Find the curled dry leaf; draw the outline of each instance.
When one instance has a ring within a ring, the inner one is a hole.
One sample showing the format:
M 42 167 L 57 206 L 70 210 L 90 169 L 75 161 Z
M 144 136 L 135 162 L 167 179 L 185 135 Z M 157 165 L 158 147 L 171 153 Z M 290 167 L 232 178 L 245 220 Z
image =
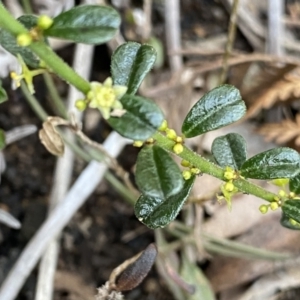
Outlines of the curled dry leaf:
M 295 144 L 300 147 L 300 114 L 297 114 L 295 120 L 288 119 L 283 121 L 279 123 L 272 123 L 266 124 L 262 126 L 258 129 L 258 133 L 259 133 L 265 137 L 267 141 L 274 141 L 279 144 L 283 144 L 295 139 Z
M 60 135 L 57 131 L 55 127 L 63 124 L 67 122 L 62 119 L 54 117 L 50 117 L 43 123 L 43 127 L 44 128 L 39 131 L 39 137 L 42 143 L 51 154 L 58 156 L 62 156 L 64 153 L 64 144 L 63 140 Z
M 140 284 L 146 276 L 152 267 L 155 261 L 157 254 L 157 249 L 154 244 L 150 244 L 145 250 L 132 258 L 127 260 L 115 269 L 113 271 L 111 275 L 109 280 L 111 288 L 120 291 L 126 291 L 131 290 Z
M 263 109 L 267 109 L 271 107 L 279 101 L 284 102 L 296 98 L 300 96 L 300 89 L 299 76 L 292 74 L 288 74 L 281 80 L 276 82 L 269 88 L 258 97 L 255 102 L 248 110 L 246 114 L 246 118 L 254 117 L 258 113 Z

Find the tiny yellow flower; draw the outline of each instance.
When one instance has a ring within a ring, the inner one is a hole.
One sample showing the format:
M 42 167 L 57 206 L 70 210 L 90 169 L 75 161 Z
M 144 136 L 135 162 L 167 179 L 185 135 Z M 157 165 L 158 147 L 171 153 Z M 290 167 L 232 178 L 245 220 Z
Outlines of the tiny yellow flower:
M 192 173 L 188 170 L 184 170 L 182 173 L 183 178 L 186 180 L 190 179 L 192 175 Z
M 95 82 L 91 82 L 91 90 L 87 93 L 87 98 L 89 102 L 89 107 L 99 109 L 104 119 L 108 119 L 110 116 L 112 110 L 117 109 L 122 109 L 123 107 L 120 101 L 121 97 L 125 94 L 127 90 L 127 86 L 113 86 L 112 80 L 109 76 L 103 83 Z
M 173 148 L 174 153 L 179 154 L 183 152 L 183 145 L 180 143 L 178 143 L 174 145 Z
M 21 70 L 19 75 L 17 72 L 11 72 L 10 75 L 13 80 L 12 85 L 12 89 L 15 89 L 21 86 L 20 85 L 21 80 L 24 80 L 27 86 L 30 93 L 32 94 L 36 93 L 35 92 L 33 84 L 33 77 L 40 74 L 44 73 L 45 71 L 44 69 L 40 69 L 34 70 L 33 71 L 29 70 L 27 66 L 20 55 L 18 55 L 18 60 L 21 66 Z
M 175 142 L 178 143 L 183 143 L 183 138 L 181 136 L 177 136 L 175 139 Z
M 224 178 L 228 180 L 236 179 L 237 176 L 235 171 L 231 168 L 230 167 L 226 167 L 224 174 Z
M 279 193 L 278 193 L 281 198 L 283 198 L 287 197 L 287 195 L 285 191 L 284 190 L 280 190 Z
M 262 214 L 266 214 L 268 211 L 269 206 L 267 205 L 261 205 L 259 208 L 259 209 Z
M 228 192 L 233 192 L 235 188 L 233 183 L 231 182 L 226 182 L 224 186 L 224 189 Z
M 294 192 L 290 192 L 289 194 L 289 198 L 293 198 L 291 199 L 295 198 L 296 194 Z

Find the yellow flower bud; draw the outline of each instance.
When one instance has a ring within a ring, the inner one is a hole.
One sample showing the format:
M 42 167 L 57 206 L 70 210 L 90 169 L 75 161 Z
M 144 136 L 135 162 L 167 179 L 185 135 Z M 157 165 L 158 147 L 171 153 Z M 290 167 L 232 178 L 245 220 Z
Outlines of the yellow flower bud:
M 149 138 L 148 140 L 147 138 L 147 143 L 152 144 L 154 143 L 154 139 L 153 138 Z
M 30 34 L 26 33 L 22 33 L 17 36 L 17 44 L 20 46 L 24 47 L 30 45 L 32 42 L 32 36 L 31 38 Z
M 196 175 L 200 174 L 200 170 L 197 168 L 194 167 L 190 169 L 191 173 L 195 175 Z
M 273 211 L 277 209 L 278 209 L 279 205 L 278 202 L 272 202 L 270 205 L 271 210 L 273 210 Z
M 228 180 L 231 180 L 236 178 L 236 176 L 234 172 L 235 171 L 225 171 L 224 174 L 224 178 Z
M 39 16 L 39 17 L 37 21 L 37 26 L 42 29 L 45 30 L 51 27 L 53 23 L 53 19 L 46 15 L 43 15 Z
M 176 132 L 174 131 L 176 130 L 171 129 L 167 129 L 166 132 L 167 139 L 168 138 L 172 140 L 175 140 L 177 136 Z
M 290 192 L 289 194 L 289 198 L 295 198 L 296 194 L 294 192 Z
M 262 214 L 266 214 L 268 211 L 269 206 L 267 205 L 261 205 L 259 208 L 259 209 Z
M 226 182 L 224 188 L 227 192 L 232 192 L 234 189 L 234 184 L 231 182 Z
M 188 170 L 184 170 L 182 173 L 183 178 L 186 180 L 190 179 L 192 175 L 192 173 Z
M 160 131 L 164 131 L 168 128 L 168 124 L 166 120 L 164 120 L 158 129 Z
M 188 161 L 183 159 L 181 162 L 181 165 L 184 167 L 190 167 L 191 166 L 189 162 Z
M 181 136 L 177 136 L 175 139 L 175 142 L 178 143 L 183 143 L 183 138 Z
M 174 145 L 173 148 L 174 153 L 179 154 L 183 152 L 183 145 L 179 143 L 178 143 Z
M 284 190 L 280 190 L 279 193 L 278 193 L 281 198 L 283 198 L 287 197 L 287 195 L 285 191 Z
M 142 147 L 143 145 L 143 141 L 134 141 L 133 146 L 136 147 Z
M 79 100 L 77 100 L 75 104 L 75 106 L 79 111 L 83 111 L 85 110 L 87 105 L 85 100 L 81 99 Z

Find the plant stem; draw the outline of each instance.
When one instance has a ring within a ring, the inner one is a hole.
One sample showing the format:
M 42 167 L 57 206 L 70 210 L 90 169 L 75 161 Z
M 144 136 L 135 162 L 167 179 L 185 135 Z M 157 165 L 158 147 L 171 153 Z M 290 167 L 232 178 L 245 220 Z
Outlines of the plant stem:
M 84 79 L 80 76 L 68 65 L 48 46 L 44 42 L 38 41 L 34 42 L 27 47 L 33 52 L 53 71 L 64 80 L 73 85 L 85 95 L 90 90 L 90 86 L 89 82 Z M 16 37 L 20 34 L 29 34 L 29 32 L 21 23 L 14 19 L 12 15 L 0 4 L 0 27 L 6 30 Z
M 48 72 L 47 72 L 43 74 L 43 76 L 44 80 L 50 95 L 51 101 L 53 102 L 55 111 L 58 111 L 61 116 L 66 119 L 68 119 L 68 116 L 66 108 L 54 84 L 53 80 L 51 76 Z
M 224 177 L 224 170 L 220 167 L 213 163 L 207 160 L 191 150 L 184 146 L 183 152 L 176 155 L 190 162 L 193 166 L 197 168 L 203 173 L 205 173 L 215 177 L 223 181 L 227 181 Z M 240 191 L 247 194 L 251 194 L 263 199 L 269 202 L 273 202 L 277 195 L 262 188 L 242 178 L 238 178 L 233 181 L 234 184 L 238 189 Z M 166 150 L 174 154 L 173 149 L 175 142 L 169 139 L 157 131 L 152 137 L 155 139 L 157 144 Z
M 25 97 L 33 110 L 42 121 L 45 121 L 48 116 L 44 109 L 43 108 L 37 100 L 29 91 L 25 82 L 22 79 L 21 84 L 21 89 Z

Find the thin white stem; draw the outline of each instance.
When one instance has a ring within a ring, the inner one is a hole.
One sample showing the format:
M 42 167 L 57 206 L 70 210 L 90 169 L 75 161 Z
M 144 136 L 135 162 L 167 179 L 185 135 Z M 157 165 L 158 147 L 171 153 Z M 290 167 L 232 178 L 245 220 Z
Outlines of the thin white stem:
M 179 0 L 165 0 L 165 27 L 167 46 L 168 53 L 170 52 L 179 51 L 181 48 L 181 38 L 180 15 L 180 5 Z M 170 67 L 173 72 L 180 70 L 182 67 L 182 58 L 180 54 L 176 55 L 169 55 L 169 63 Z
M 67 194 L 63 201 L 58 204 L 54 209 L 22 252 L 19 258 L 1 286 L 0 293 L 0 300 L 14 300 L 18 294 L 26 279 L 29 275 L 46 249 L 53 238 L 58 235 L 67 224 L 75 213 L 92 193 L 101 181 L 107 169 L 106 165 L 98 162 L 92 161 L 84 170 L 80 175 Z M 104 143 L 104 147 L 113 157 L 117 157 L 128 141 L 115 132 L 112 132 Z

